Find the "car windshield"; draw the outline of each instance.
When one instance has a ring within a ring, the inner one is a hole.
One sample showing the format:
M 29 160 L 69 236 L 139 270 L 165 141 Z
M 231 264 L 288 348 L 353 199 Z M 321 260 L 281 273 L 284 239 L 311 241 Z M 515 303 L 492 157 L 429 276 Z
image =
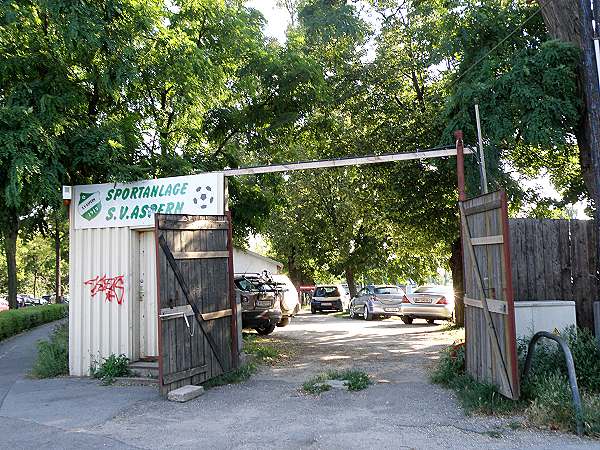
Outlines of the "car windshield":
M 403 295 L 404 293 L 401 289 L 395 286 L 386 286 L 382 287 L 375 287 L 374 289 L 374 293 L 377 294 L 398 294 Z
M 334 286 L 325 286 L 323 287 L 317 287 L 314 292 L 313 296 L 316 297 L 335 297 L 340 296 L 338 289 Z
M 446 293 L 448 289 L 444 286 L 421 286 L 414 291 L 414 293 L 421 293 L 438 294 L 442 294 Z

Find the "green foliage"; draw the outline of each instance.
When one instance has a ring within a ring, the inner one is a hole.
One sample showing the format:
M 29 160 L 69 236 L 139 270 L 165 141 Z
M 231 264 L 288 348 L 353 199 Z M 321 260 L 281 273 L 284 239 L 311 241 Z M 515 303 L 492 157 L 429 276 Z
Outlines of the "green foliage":
M 63 304 L 56 304 L 33 307 L 29 307 L 0 312 L 0 341 L 19 333 L 46 323 L 58 320 L 68 316 L 68 306 Z
M 576 428 L 576 419 L 564 359 L 562 352 L 555 343 L 544 342 L 537 345 L 531 372 L 527 379 L 521 381 L 522 397 L 518 402 L 507 399 L 498 393 L 495 387 L 477 382 L 465 373 L 464 358 L 464 347 L 452 347 L 444 351 L 431 375 L 433 382 L 455 390 L 461 404 L 468 413 L 499 414 L 525 413 L 530 423 L 537 426 L 574 432 Z M 568 342 L 574 358 L 578 384 L 582 398 L 585 433 L 591 436 L 600 436 L 600 407 L 598 378 L 600 374 L 600 345 L 589 331 L 572 328 L 560 333 Z M 525 360 L 528 338 L 519 342 L 518 348 L 521 364 Z
M 247 381 L 253 374 L 257 372 L 258 368 L 255 364 L 251 363 L 242 366 L 232 371 L 223 374 L 209 380 L 203 383 L 202 385 L 205 389 L 209 389 L 220 386 L 224 385 L 241 383 Z
M 90 370 L 93 377 L 101 380 L 103 385 L 108 385 L 113 383 L 116 377 L 125 377 L 130 375 L 131 371 L 129 367 L 129 359 L 125 354 L 118 355 L 112 354 L 105 358 L 101 358 L 100 361 L 93 361 Z
M 38 342 L 38 354 L 37 359 L 32 369 L 32 376 L 39 378 L 49 378 L 64 375 L 68 375 L 69 371 L 69 324 L 62 324 L 56 328 L 48 340 L 43 340 Z

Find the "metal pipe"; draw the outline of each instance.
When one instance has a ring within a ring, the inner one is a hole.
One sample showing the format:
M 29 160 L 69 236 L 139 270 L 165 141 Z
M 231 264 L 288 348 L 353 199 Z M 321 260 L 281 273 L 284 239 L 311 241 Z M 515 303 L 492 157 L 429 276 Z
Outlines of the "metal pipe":
M 479 108 L 478 104 L 475 104 L 476 122 L 477 126 L 478 140 L 480 156 L 481 163 L 481 167 L 480 169 L 481 173 L 482 193 L 487 195 L 488 191 L 487 175 L 486 171 L 485 156 L 483 148 L 482 136 L 480 118 Z
M 460 130 L 456 130 L 454 134 L 456 141 L 456 151 L 457 173 L 458 181 L 459 201 L 466 201 L 465 179 L 464 166 L 464 155 L 463 132 Z
M 565 340 L 558 336 L 545 331 L 540 331 L 533 336 L 529 344 L 522 377 L 522 380 L 525 380 L 531 368 L 532 361 L 535 348 L 537 341 L 543 337 L 557 342 L 560 346 L 564 354 L 567 367 L 569 382 L 571 389 L 573 406 L 575 410 L 577 433 L 580 437 L 583 433 L 583 416 L 581 399 L 577 383 L 574 363 L 571 351 Z

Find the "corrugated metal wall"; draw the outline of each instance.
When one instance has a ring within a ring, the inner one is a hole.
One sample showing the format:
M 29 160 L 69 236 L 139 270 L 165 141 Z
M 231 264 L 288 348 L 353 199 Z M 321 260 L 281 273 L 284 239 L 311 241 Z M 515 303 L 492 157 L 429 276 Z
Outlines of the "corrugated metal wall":
M 70 374 L 76 376 L 89 375 L 89 369 L 92 361 L 107 357 L 111 354 L 125 354 L 131 359 L 135 359 L 137 350 L 133 344 L 135 337 L 139 333 L 137 321 L 132 319 L 136 313 L 137 289 L 135 268 L 139 263 L 137 233 L 129 228 L 114 228 L 75 230 L 71 228 L 70 232 L 69 277 L 70 298 L 69 317 L 69 356 Z M 109 289 L 115 278 L 122 276 L 122 290 L 119 282 L 113 290 Z M 118 303 L 122 293 L 122 304 Z M 108 281 L 102 282 L 103 275 Z M 75 223 L 71 214 L 71 224 Z

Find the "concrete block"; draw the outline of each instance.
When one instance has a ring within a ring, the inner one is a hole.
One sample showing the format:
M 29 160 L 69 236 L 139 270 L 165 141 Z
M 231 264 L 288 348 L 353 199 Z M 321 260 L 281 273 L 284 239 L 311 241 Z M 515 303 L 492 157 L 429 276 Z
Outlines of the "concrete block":
M 186 402 L 195 398 L 203 394 L 205 389 L 201 386 L 187 385 L 169 392 L 168 395 L 168 400 L 178 402 Z

